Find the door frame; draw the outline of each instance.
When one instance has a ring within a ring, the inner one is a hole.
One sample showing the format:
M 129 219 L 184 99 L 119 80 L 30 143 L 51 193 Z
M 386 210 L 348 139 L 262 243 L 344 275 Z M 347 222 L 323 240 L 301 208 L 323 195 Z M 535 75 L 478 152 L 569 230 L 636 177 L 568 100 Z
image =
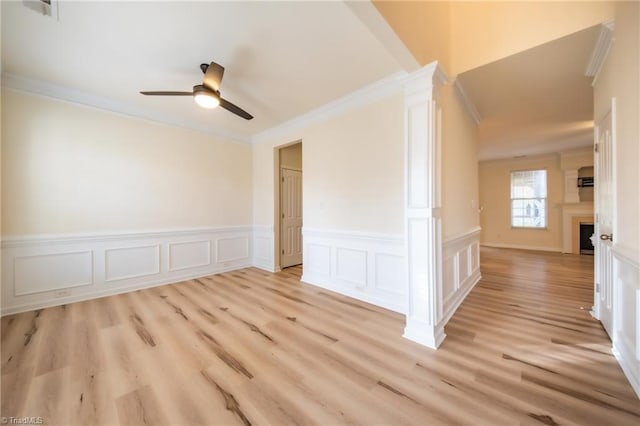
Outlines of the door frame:
M 281 271 L 281 204 L 280 189 L 281 163 L 281 159 L 280 150 L 303 142 L 301 138 L 284 144 L 280 145 L 274 147 L 274 171 L 273 175 L 274 183 L 274 216 L 273 218 L 274 236 L 273 240 L 274 244 L 274 249 L 273 253 L 275 271 Z
M 611 231 L 614 237 L 613 247 L 615 244 L 615 237 L 618 233 L 615 211 L 617 205 L 616 166 L 616 157 L 617 153 L 616 146 L 617 137 L 616 122 L 616 97 L 611 98 L 610 108 L 606 110 L 604 114 L 595 121 L 594 130 L 594 144 L 599 143 L 599 136 L 600 124 L 608 114 L 611 118 L 611 160 L 610 164 L 611 172 L 611 179 L 612 227 Z M 599 222 L 599 194 L 600 190 L 599 175 L 599 164 L 596 151 L 594 154 L 594 244 L 594 248 L 599 242 L 600 231 Z M 594 303 L 592 309 L 592 316 L 601 321 L 600 304 L 600 295 L 598 286 L 600 279 L 599 272 L 599 251 L 597 248 L 594 252 Z M 613 340 L 618 319 L 619 311 L 617 308 L 618 297 L 615 277 L 616 273 L 613 262 L 610 274 L 612 290 L 611 293 L 612 325 L 611 323 L 612 333 L 609 339 Z

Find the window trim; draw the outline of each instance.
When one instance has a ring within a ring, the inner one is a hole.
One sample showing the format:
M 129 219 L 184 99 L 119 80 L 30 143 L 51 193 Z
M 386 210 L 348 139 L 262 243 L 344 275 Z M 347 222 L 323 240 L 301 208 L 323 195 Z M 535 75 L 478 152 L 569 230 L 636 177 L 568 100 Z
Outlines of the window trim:
M 548 225 L 549 213 L 548 215 L 549 205 L 548 201 L 549 197 L 548 191 L 549 187 L 549 179 L 548 181 L 549 174 L 547 166 L 540 168 L 533 168 L 510 170 L 509 175 L 509 207 L 510 229 L 517 230 L 548 230 Z M 512 198 L 511 194 L 512 186 L 512 176 L 514 173 L 531 172 L 536 171 L 545 171 L 545 191 L 546 197 L 518 198 Z M 522 200 L 535 199 L 540 199 L 544 198 L 545 202 L 544 221 L 545 227 L 521 226 L 513 226 L 513 200 Z

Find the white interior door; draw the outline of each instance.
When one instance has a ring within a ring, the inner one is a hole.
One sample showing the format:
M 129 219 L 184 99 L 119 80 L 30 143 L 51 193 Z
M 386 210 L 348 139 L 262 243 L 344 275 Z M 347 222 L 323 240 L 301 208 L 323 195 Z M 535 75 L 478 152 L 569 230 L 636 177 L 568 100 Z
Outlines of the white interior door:
M 614 221 L 613 208 L 615 200 L 614 186 L 614 145 L 615 141 L 614 128 L 614 119 L 615 109 L 614 108 L 597 124 L 596 131 L 595 178 L 595 199 L 596 221 L 594 240 L 595 240 L 595 280 L 596 284 L 595 303 L 596 316 L 602 323 L 609 336 L 613 337 L 614 278 L 612 252 Z
M 298 170 L 283 168 L 281 170 L 281 188 L 280 192 L 281 204 L 281 267 L 284 268 L 290 266 L 297 265 L 302 263 L 302 235 L 301 231 L 302 225 L 302 172 Z

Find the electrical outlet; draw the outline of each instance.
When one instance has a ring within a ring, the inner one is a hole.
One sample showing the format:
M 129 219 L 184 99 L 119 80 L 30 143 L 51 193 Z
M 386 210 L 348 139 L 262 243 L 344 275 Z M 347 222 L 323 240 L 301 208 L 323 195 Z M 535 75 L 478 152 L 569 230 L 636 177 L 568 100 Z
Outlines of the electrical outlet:
M 54 292 L 54 296 L 55 298 L 59 298 L 69 296 L 71 295 L 71 290 L 65 289 L 67 290 L 59 290 Z

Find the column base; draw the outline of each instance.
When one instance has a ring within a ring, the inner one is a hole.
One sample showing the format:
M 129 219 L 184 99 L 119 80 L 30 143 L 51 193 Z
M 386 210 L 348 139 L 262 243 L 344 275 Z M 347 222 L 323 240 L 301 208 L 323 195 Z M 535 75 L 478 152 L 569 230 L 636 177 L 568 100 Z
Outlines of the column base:
M 434 326 L 418 321 L 412 321 L 408 319 L 404 331 L 403 337 L 422 345 L 433 349 L 437 349 L 446 337 L 443 326 Z

